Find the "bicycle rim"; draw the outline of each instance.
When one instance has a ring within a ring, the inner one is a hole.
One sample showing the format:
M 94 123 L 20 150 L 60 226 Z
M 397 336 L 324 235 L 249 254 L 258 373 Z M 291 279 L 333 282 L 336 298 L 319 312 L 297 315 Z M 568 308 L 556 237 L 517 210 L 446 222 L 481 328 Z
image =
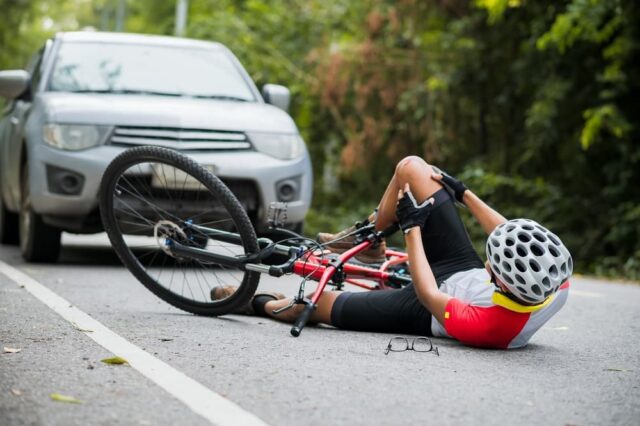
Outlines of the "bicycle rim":
M 150 291 L 177 308 L 200 315 L 220 315 L 229 313 L 248 302 L 258 284 L 259 274 L 196 259 L 187 255 L 177 255 L 171 250 L 170 242 L 176 242 L 188 247 L 195 247 L 226 256 L 236 257 L 258 252 L 258 247 L 255 232 L 244 210 L 234 195 L 220 180 L 189 158 L 174 151 L 153 147 L 141 147 L 126 151 L 115 159 L 105 173 L 101 187 L 101 213 L 104 225 L 114 248 L 125 265 Z M 237 233 L 242 242 L 235 244 L 209 238 L 193 225 Z

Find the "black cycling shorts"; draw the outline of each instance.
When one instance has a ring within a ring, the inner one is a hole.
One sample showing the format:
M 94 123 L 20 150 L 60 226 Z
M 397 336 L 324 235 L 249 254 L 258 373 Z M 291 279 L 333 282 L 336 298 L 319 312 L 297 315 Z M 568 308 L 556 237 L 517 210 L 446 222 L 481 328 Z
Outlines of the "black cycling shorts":
M 345 292 L 339 296 L 334 303 L 331 314 L 332 325 L 342 329 L 423 335 L 431 335 L 431 314 L 418 300 L 412 284 L 401 289 L 381 290 L 355 293 Z M 483 262 L 475 251 L 451 197 L 444 188 L 434 194 L 435 201 L 433 209 L 425 225 L 421 230 L 425 253 L 439 285 L 450 276 L 457 272 L 484 267 Z

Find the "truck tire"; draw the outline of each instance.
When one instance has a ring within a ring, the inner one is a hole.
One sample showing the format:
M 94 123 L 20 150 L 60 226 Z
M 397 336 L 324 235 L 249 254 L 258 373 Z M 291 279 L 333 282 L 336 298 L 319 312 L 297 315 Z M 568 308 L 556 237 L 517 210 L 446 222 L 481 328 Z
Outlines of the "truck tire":
M 21 207 L 19 215 L 20 245 L 22 256 L 27 262 L 56 262 L 59 255 L 61 247 L 61 230 L 51 227 L 44 223 L 41 216 L 34 212 L 31 203 L 28 171 L 28 167 L 25 163 L 21 175 Z
M 15 245 L 19 244 L 18 219 L 18 215 L 7 210 L 1 195 L 0 196 L 0 244 Z

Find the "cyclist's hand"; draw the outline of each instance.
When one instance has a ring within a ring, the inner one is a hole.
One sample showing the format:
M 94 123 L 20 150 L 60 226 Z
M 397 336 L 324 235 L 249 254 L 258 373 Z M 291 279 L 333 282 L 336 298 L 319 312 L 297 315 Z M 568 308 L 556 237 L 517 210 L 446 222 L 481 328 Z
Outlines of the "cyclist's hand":
M 442 184 L 448 192 L 454 196 L 457 201 L 464 204 L 463 198 L 465 190 L 468 190 L 467 186 L 462 182 L 454 177 L 441 170 L 434 168 L 434 171 L 437 173 L 431 175 L 432 178 Z
M 404 190 L 399 190 L 398 197 L 398 203 L 396 213 L 400 227 L 405 234 L 409 232 L 409 230 L 415 227 L 420 227 L 424 226 L 430 214 L 434 201 L 433 197 L 426 200 L 421 204 L 419 206 L 411 191 L 408 183 L 404 186 Z

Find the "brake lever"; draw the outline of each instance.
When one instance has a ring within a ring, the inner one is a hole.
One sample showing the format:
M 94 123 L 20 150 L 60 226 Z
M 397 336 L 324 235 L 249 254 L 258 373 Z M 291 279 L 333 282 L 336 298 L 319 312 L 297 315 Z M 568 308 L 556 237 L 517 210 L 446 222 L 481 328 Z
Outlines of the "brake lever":
M 273 310 L 272 313 L 273 315 L 277 315 L 283 312 L 292 308 L 297 302 L 298 301 L 294 298 L 289 304 L 283 307 Z
M 272 311 L 273 315 L 277 315 L 281 313 L 294 307 L 294 305 L 299 304 L 307 305 L 313 303 L 309 300 L 310 299 L 294 297 L 289 304 L 285 306 Z

